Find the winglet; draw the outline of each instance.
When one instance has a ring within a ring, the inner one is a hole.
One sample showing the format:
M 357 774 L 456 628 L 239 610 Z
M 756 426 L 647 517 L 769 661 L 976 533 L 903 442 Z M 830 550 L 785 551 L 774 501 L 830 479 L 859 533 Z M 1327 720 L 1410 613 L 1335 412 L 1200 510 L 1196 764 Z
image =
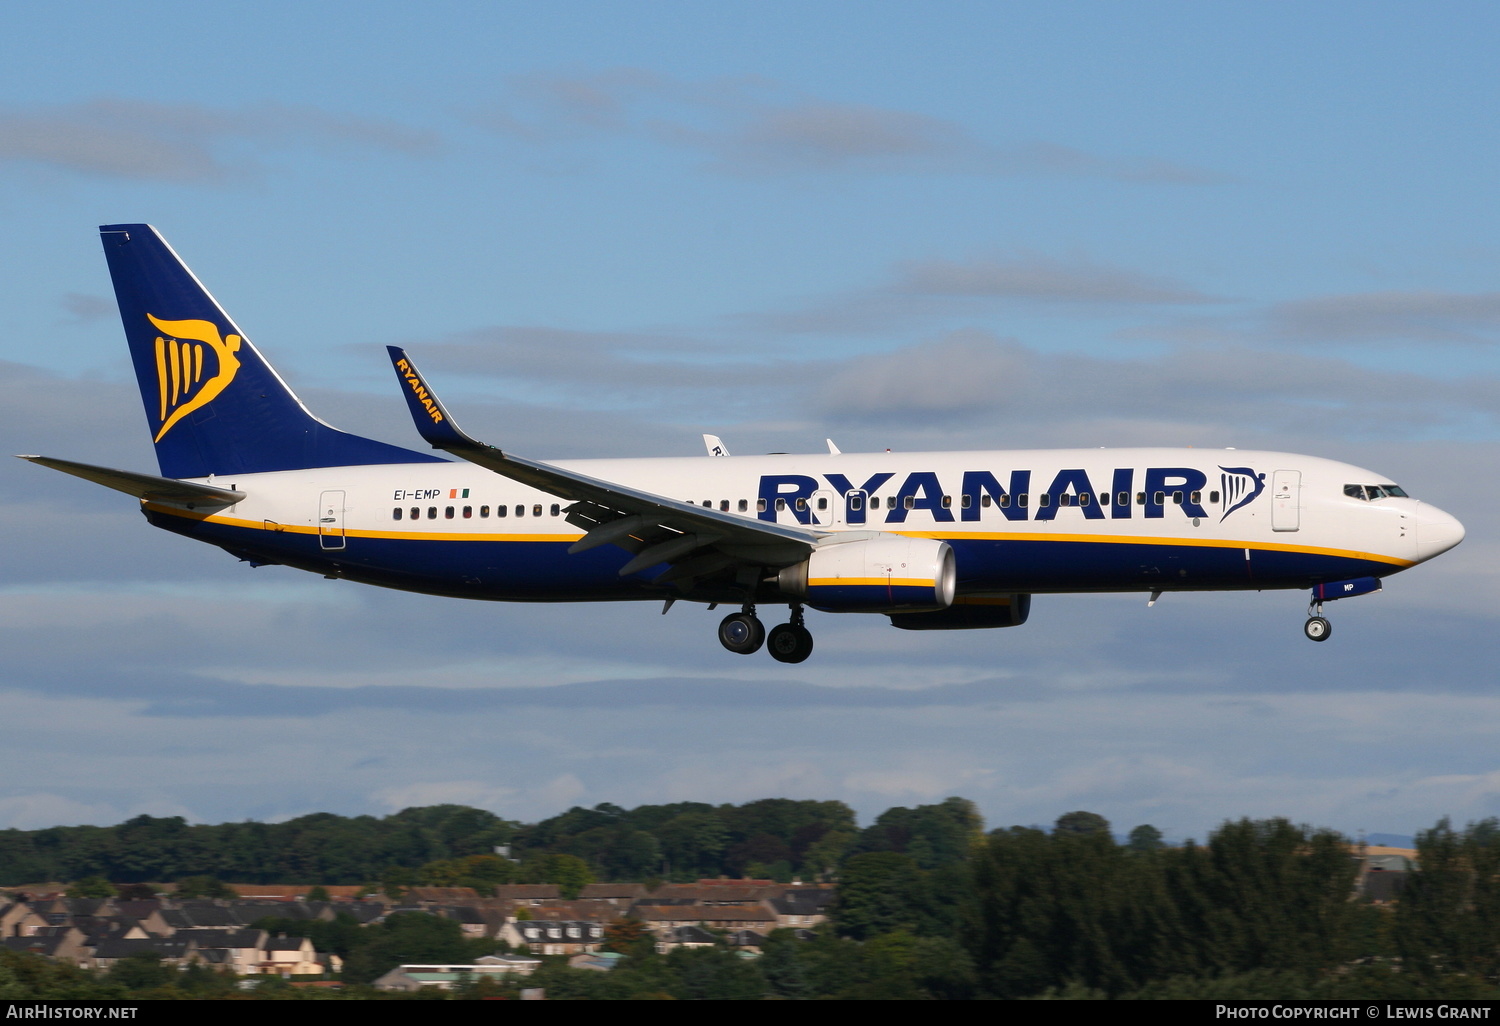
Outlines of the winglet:
M 704 433 L 702 437 L 706 447 L 709 456 L 721 456 L 726 457 L 731 455 L 720 438 L 716 435 Z
M 418 432 L 434 448 L 444 450 L 482 446 L 459 428 L 420 374 L 403 349 L 388 345 L 388 351 L 398 378 L 403 386 L 403 392 Z

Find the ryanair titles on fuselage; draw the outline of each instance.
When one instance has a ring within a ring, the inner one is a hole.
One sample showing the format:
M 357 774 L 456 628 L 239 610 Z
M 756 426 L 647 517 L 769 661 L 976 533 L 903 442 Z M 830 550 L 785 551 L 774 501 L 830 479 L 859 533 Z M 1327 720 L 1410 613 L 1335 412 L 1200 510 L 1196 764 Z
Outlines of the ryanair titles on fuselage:
M 925 511 L 935 522 L 980 521 L 986 509 L 994 508 L 1008 521 L 1051 521 L 1064 508 L 1073 508 L 1087 520 L 1156 519 L 1165 517 L 1167 506 L 1176 506 L 1185 517 L 1208 518 L 1202 501 L 1207 490 L 1214 505 L 1223 497 L 1221 521 L 1249 504 L 1265 490 L 1265 475 L 1247 467 L 1222 467 L 1214 488 L 1205 472 L 1189 467 L 1118 468 L 1110 471 L 1107 491 L 1083 468 L 1061 469 L 1043 489 L 1032 492 L 1033 471 L 1013 469 L 1003 483 L 996 473 L 983 470 L 963 471 L 960 480 L 941 480 L 935 471 L 908 472 L 893 494 L 884 490 L 897 474 L 882 471 L 859 483 L 840 473 L 823 473 L 820 478 L 804 474 L 761 475 L 756 515 L 763 521 L 775 521 L 779 511 L 790 512 L 801 524 L 813 524 L 815 495 L 831 493 L 843 500 L 845 522 L 852 524 L 871 522 L 902 525 L 914 511 Z M 876 502 L 876 492 L 887 501 Z

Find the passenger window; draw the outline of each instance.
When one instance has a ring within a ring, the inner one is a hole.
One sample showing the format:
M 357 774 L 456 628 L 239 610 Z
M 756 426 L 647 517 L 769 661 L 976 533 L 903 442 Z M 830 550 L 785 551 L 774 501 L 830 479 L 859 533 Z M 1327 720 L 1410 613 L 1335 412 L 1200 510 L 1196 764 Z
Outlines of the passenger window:
M 400 521 L 403 517 L 403 512 L 401 508 L 398 507 L 393 509 L 393 519 Z
M 863 500 L 862 496 L 856 493 L 849 496 L 849 509 L 852 511 L 859 511 L 863 509 Z
M 509 507 L 504 505 L 497 505 L 495 511 L 497 518 L 504 518 L 508 515 Z
M 746 512 L 748 509 L 748 501 L 745 499 L 738 500 L 737 509 L 740 512 Z
M 1209 500 L 1211 504 L 1218 505 L 1220 497 L 1218 490 L 1214 490 L 1210 492 Z
M 712 508 L 712 504 L 711 500 L 703 500 L 701 504 L 703 508 Z
M 462 510 L 462 515 L 464 519 L 472 518 L 473 514 L 473 510 L 472 506 L 464 506 Z
M 999 499 L 999 505 L 1001 509 L 1009 508 L 1011 501 L 1011 496 L 1008 494 L 1002 494 Z
M 1121 506 L 1129 506 L 1129 493 L 1124 491 L 1116 493 L 1116 505 Z
M 550 508 L 550 516 L 556 517 L 560 515 L 560 504 L 552 504 Z
M 517 504 L 515 507 L 515 517 L 524 517 L 525 513 L 525 506 L 521 504 Z
M 532 508 L 532 515 L 536 517 L 541 517 L 543 508 L 541 504 L 534 504 Z
M 445 508 L 444 517 L 451 520 L 455 514 L 455 507 L 449 506 Z
M 427 517 L 430 519 L 436 519 L 438 515 L 437 507 L 428 507 Z
M 1145 506 L 1146 502 L 1146 492 L 1138 492 L 1136 497 L 1137 505 Z
M 1022 493 L 1017 496 L 1018 504 L 1020 508 L 1027 508 L 1029 501 L 1029 493 Z
M 1164 504 L 1165 500 L 1165 493 L 1162 491 L 1158 491 L 1154 493 L 1153 500 L 1153 504 L 1160 506 Z
M 945 509 L 951 508 L 952 503 L 952 499 L 950 495 L 943 495 L 941 501 L 941 506 Z
M 796 499 L 796 509 L 799 511 L 805 511 L 807 508 L 807 503 L 805 497 L 800 497 Z
M 915 508 L 915 496 L 909 495 L 904 497 L 904 508 L 907 510 L 911 510 Z
M 730 504 L 728 499 L 724 499 L 720 501 L 720 511 L 729 511 Z
M 767 500 L 763 498 L 757 498 L 757 512 L 763 512 L 767 510 Z
M 1092 498 L 1091 493 L 1079 493 L 1078 498 L 1078 504 L 1081 506 L 1089 506 Z
M 888 496 L 886 499 L 886 508 L 889 510 L 896 508 L 896 496 Z
M 826 497 L 819 497 L 817 501 L 817 509 L 824 512 L 828 507 L 828 501 Z
M 415 520 L 420 519 L 420 507 L 414 507 L 410 509 L 410 519 Z
M 971 508 L 972 502 L 972 496 L 965 494 L 962 495 L 960 500 L 961 508 L 966 509 Z
M 1194 490 L 1190 495 L 1190 501 L 1195 505 L 1201 503 L 1201 491 Z
M 1052 497 L 1050 493 L 1041 493 L 1039 496 L 1039 508 L 1045 508 L 1050 507 Z
M 981 495 L 981 508 L 990 508 L 992 501 L 991 496 L 987 493 Z
M 777 513 L 786 510 L 786 503 L 784 498 L 777 498 L 775 501 L 775 506 Z
M 480 507 L 480 518 L 489 518 L 490 514 L 490 508 L 487 504 Z

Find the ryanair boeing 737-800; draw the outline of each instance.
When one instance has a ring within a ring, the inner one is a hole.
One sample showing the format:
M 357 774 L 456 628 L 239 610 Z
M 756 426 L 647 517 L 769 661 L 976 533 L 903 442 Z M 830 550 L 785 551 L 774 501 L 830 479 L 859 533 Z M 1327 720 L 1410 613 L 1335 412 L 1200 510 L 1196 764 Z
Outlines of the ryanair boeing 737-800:
M 438 595 L 508 601 L 680 600 L 738 607 L 718 625 L 723 647 L 745 655 L 765 646 L 781 662 L 801 662 L 813 649 L 803 611 L 879 613 L 909 631 L 990 628 L 1024 624 L 1033 594 L 1218 590 L 1306 589 L 1311 593 L 1305 635 L 1320 642 L 1331 632 L 1321 604 L 1380 590 L 1383 578 L 1440 554 L 1463 540 L 1462 524 L 1378 474 L 1331 460 L 1273 452 L 1159 448 L 843 454 L 732 456 L 710 435 L 708 457 L 538 462 L 480 443 L 461 431 L 406 353 L 391 348 L 392 363 L 420 435 L 455 461 L 339 431 L 313 417 L 152 226 L 103 225 L 101 234 L 162 477 L 37 456 L 21 457 L 135 496 L 151 524 L 221 547 L 253 565 L 281 564 L 331 577 Z M 756 606 L 786 605 L 789 621 L 766 631 Z

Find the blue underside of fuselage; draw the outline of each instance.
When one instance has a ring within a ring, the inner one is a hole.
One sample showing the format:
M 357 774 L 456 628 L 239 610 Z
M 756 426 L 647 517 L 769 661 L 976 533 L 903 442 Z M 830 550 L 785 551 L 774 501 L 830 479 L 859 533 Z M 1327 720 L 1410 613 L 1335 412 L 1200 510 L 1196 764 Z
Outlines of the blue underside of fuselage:
M 221 547 L 258 562 L 280 563 L 361 582 L 426 593 L 491 600 L 536 601 L 601 601 L 660 598 L 664 594 L 679 594 L 674 586 L 652 583 L 666 566 L 657 566 L 622 579 L 617 572 L 631 556 L 617 547 L 603 546 L 570 556 L 567 541 L 464 541 L 348 537 L 342 550 L 324 548 L 317 536 L 228 525 L 147 512 L 154 525 Z M 1384 577 L 1400 569 L 1388 563 L 1321 552 L 1252 549 L 1248 559 L 1244 548 L 1148 543 L 948 538 L 955 554 L 959 594 L 979 592 L 1048 593 L 1162 590 L 1243 590 L 1307 588 L 1316 583 L 1368 576 Z

